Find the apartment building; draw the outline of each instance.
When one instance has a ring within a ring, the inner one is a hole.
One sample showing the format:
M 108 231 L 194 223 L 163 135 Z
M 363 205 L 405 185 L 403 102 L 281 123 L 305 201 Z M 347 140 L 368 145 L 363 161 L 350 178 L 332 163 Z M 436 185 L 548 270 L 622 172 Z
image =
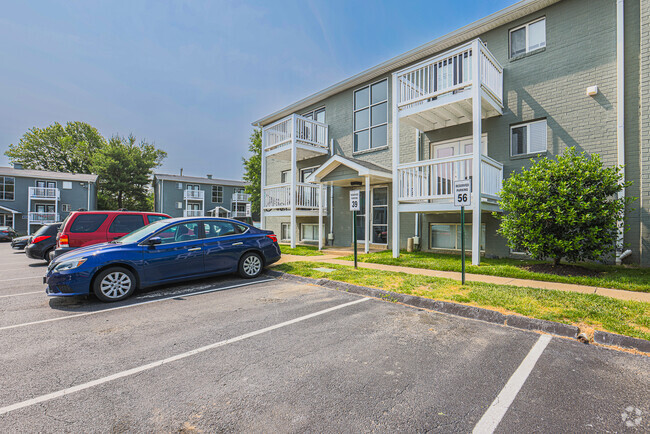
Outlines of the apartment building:
M 155 211 L 168 214 L 173 217 L 213 216 L 220 217 L 237 218 L 252 217 L 250 195 L 245 193 L 246 183 L 242 181 L 219 179 L 213 179 L 211 174 L 204 177 L 162 174 L 154 174 L 154 195 Z
M 458 179 L 472 180 L 472 205 L 466 209 L 466 246 L 471 246 L 473 263 L 479 264 L 481 255 L 504 257 L 514 254 L 498 234 L 499 192 L 503 179 L 527 166 L 533 157 L 559 155 L 568 147 L 600 155 L 608 165 L 625 164 L 625 178 L 634 183 L 624 193 L 638 199 L 627 221 L 631 229 L 623 236 L 632 254 L 625 260 L 650 266 L 650 120 L 650 74 L 650 0 L 525 0 L 335 84 L 252 123 L 263 130 L 262 195 L 262 225 L 287 242 L 350 246 L 352 242 L 352 219 L 348 199 L 350 189 L 362 190 L 362 211 L 357 215 L 358 239 L 367 251 L 370 247 L 391 248 L 395 257 L 411 236 L 424 251 L 458 251 L 460 247 L 460 211 L 452 202 L 452 183 Z
M 37 170 L 23 169 L 21 164 L 14 164 L 14 167 L 0 167 L 0 225 L 13 226 L 18 233 L 25 234 L 31 234 L 42 225 L 63 221 L 70 212 L 81 209 L 88 210 L 96 210 L 97 202 L 97 175 L 75 174 Z

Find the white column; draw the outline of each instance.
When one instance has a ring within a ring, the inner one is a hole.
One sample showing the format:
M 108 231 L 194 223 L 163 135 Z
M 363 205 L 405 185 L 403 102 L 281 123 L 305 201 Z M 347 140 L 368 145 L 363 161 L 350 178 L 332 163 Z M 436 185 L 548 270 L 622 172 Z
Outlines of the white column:
M 365 253 L 369 253 L 370 235 L 370 221 L 371 223 L 370 208 L 371 197 L 370 188 L 370 177 L 367 175 L 365 178 L 365 231 L 364 235 L 365 239 L 365 244 L 364 249 Z
M 266 173 L 266 162 L 265 149 L 266 145 L 265 140 L 265 132 L 263 128 L 262 131 L 261 157 L 261 170 L 260 193 L 260 228 L 265 229 L 264 209 L 265 199 Z
M 322 250 L 323 246 L 323 237 L 324 233 L 323 228 L 324 223 L 323 222 L 323 201 L 326 200 L 324 196 L 323 185 L 319 184 L 318 196 L 319 206 L 319 215 L 318 219 L 319 235 L 318 242 L 319 250 Z
M 294 113 L 292 117 L 292 127 L 291 156 L 291 170 L 290 205 L 291 221 L 290 225 L 291 229 L 291 248 L 295 248 L 296 244 L 296 192 L 296 158 L 297 160 L 296 151 L 297 123 L 297 117 Z
M 397 75 L 393 73 L 392 78 L 392 96 L 391 100 L 392 122 L 392 144 L 393 148 L 392 163 L 392 223 L 392 251 L 394 259 L 399 257 L 400 237 L 400 231 L 398 201 L 398 196 L 399 186 L 397 174 L 397 169 L 399 162 L 399 120 L 397 107 L 398 101 L 398 88 Z
M 27 235 L 31 235 L 31 207 L 31 192 L 29 186 L 28 188 L 28 200 L 27 219 L 28 223 L 27 228 Z M 14 187 L 14 195 L 16 194 L 15 191 L 15 184 Z M 14 223 L 13 222 L 15 228 L 15 221 Z
M 472 184 L 472 264 L 476 265 L 480 265 L 480 246 L 481 224 L 481 194 L 480 187 L 481 172 L 480 174 L 482 152 L 481 147 L 481 138 L 482 130 L 481 123 L 482 119 L 481 112 L 481 95 L 480 54 L 479 40 L 477 39 L 473 42 L 472 55 L 472 70 L 473 74 L 472 81 L 473 132 L 473 149 L 472 172 L 473 181 Z

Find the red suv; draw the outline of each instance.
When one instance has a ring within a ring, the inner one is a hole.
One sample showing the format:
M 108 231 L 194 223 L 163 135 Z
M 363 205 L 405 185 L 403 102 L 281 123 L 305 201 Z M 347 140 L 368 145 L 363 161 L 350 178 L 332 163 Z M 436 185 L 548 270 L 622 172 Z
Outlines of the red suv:
M 62 224 L 57 236 L 57 247 L 54 253 L 55 257 L 74 249 L 90 245 L 108 242 L 123 236 L 150 223 L 171 217 L 169 215 L 158 213 L 122 211 L 76 211 L 70 213 Z

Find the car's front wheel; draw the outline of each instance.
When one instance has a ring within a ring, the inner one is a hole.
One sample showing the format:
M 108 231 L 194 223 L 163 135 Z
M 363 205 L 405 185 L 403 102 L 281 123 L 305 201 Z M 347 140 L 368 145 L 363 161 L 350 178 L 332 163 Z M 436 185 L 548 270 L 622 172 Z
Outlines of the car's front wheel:
M 99 300 L 106 302 L 114 302 L 123 300 L 129 297 L 134 291 L 136 287 L 136 281 L 135 277 L 131 271 L 122 267 L 111 267 L 99 273 L 95 279 L 93 285 L 93 291 Z
M 240 261 L 239 266 L 239 273 L 241 277 L 246 278 L 254 278 L 260 275 L 263 269 L 263 263 L 262 259 L 260 255 L 254 252 L 250 252 L 243 255 Z

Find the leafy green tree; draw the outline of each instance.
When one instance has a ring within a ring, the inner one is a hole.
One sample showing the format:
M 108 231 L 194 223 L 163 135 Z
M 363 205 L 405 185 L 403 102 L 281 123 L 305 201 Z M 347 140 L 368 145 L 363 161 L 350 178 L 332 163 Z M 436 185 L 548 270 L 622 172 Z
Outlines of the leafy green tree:
M 636 199 L 619 197 L 619 193 L 631 183 L 625 183 L 620 167 L 605 167 L 599 155 L 588 155 L 569 148 L 564 154 L 554 159 L 544 157 L 533 162 L 531 167 L 513 175 L 504 181 L 500 202 L 504 215 L 494 215 L 501 220 L 499 233 L 505 237 L 510 248 L 517 251 L 526 251 L 535 259 L 552 258 L 556 266 L 563 257 L 570 262 L 611 258 L 617 247 L 619 222 L 624 219 L 626 207 Z
M 136 142 L 136 138 L 131 134 L 128 138 L 113 136 L 105 147 L 101 148 L 93 155 L 91 169 L 99 176 L 98 183 L 98 208 L 103 209 L 116 209 L 125 208 L 133 210 L 151 210 L 150 188 L 153 169 L 160 166 L 167 153 L 144 141 Z
M 17 145 L 11 144 L 5 154 L 12 163 L 22 163 L 25 168 L 74 173 L 91 173 L 91 158 L 94 153 L 106 146 L 107 142 L 95 128 L 83 122 L 68 122 L 65 127 L 57 122 L 45 128 L 34 127 L 24 134 Z
M 243 159 L 245 172 L 243 178 L 249 183 L 246 187 L 246 193 L 251 194 L 251 207 L 253 213 L 260 213 L 261 193 L 261 162 L 262 140 L 262 133 L 261 129 L 254 129 L 254 130 L 250 137 L 249 150 L 252 154 L 249 159 Z

